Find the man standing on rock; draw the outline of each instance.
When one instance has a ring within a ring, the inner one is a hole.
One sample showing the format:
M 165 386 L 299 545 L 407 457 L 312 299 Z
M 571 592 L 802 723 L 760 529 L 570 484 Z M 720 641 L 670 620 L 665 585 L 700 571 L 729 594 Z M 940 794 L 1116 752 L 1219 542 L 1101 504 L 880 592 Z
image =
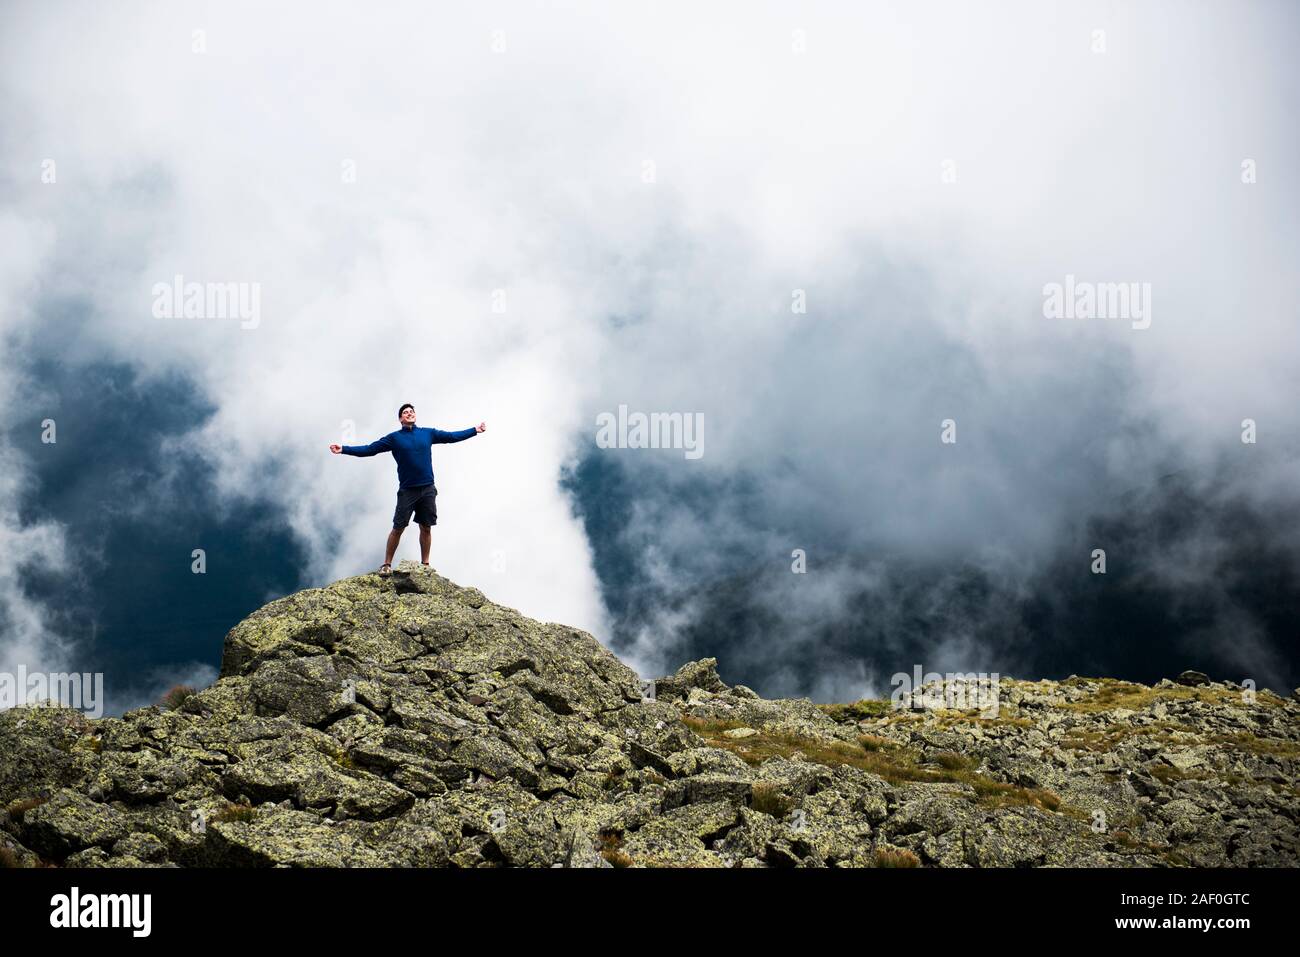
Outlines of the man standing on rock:
M 427 568 L 429 564 L 432 525 L 436 524 L 436 489 L 431 459 L 431 444 L 460 442 L 486 430 L 485 423 L 457 432 L 447 432 L 432 428 L 415 427 L 416 414 L 413 405 L 407 403 L 398 408 L 401 428 L 365 446 L 341 446 L 335 443 L 329 446 L 331 453 L 359 456 L 371 456 L 384 452 L 392 452 L 397 464 L 399 486 L 392 530 L 388 536 L 385 559 L 379 570 L 380 575 L 387 576 L 402 534 L 413 512 L 420 527 L 421 564 Z

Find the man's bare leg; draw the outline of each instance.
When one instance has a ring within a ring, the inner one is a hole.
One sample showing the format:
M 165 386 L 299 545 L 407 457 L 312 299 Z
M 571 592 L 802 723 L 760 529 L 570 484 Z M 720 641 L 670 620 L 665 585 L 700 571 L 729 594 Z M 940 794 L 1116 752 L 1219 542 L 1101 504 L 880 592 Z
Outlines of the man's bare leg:
M 393 528 L 389 534 L 386 547 L 385 564 L 391 565 L 394 556 L 401 538 L 404 528 Z
M 422 564 L 428 565 L 429 561 L 431 545 L 431 526 L 426 524 L 420 524 L 420 533 L 419 538 Z

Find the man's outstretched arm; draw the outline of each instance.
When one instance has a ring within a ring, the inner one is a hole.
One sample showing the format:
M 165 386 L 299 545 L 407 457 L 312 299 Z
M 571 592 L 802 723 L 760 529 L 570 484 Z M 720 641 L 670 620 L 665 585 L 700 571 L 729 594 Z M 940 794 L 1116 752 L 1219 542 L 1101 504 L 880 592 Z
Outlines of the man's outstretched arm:
M 391 438 L 387 435 L 365 446 L 342 446 L 335 444 L 330 445 L 330 450 L 335 454 L 343 454 L 364 457 L 372 456 L 384 452 L 392 450 Z
M 471 427 L 460 431 L 450 432 L 430 428 L 431 438 L 431 444 L 439 444 L 460 442 L 486 430 L 485 423 L 481 423 L 476 427 Z

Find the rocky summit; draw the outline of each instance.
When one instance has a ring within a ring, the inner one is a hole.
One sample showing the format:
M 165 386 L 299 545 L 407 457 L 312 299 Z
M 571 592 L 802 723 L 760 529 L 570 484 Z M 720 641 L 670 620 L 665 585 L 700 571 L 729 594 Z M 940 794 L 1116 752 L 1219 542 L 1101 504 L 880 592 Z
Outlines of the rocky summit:
M 805 699 L 765 700 L 748 688 L 723 684 L 712 659 L 690 663 L 648 688 L 587 632 L 535 621 L 415 564 L 403 562 L 392 576 L 362 575 L 273 601 L 238 624 L 226 638 L 220 679 L 206 690 L 176 689 L 163 704 L 96 721 L 60 707 L 21 707 L 0 715 L 0 866 L 729 867 L 1296 866 L 1300 861 L 1298 772 L 1300 702 L 1189 672 L 1151 687 L 1102 678 L 1031 681 L 1001 679 L 997 712 L 926 706 L 921 698 L 820 706 Z

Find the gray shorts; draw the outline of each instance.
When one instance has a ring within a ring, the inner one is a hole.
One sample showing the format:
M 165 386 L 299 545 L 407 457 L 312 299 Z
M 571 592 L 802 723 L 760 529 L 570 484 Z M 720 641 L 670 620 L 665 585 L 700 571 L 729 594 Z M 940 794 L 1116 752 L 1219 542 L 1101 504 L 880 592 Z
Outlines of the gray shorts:
M 393 528 L 403 528 L 408 525 L 413 511 L 418 525 L 435 525 L 437 521 L 436 504 L 437 489 L 434 483 L 422 486 L 399 488 L 397 495 L 397 502 L 393 520 Z

